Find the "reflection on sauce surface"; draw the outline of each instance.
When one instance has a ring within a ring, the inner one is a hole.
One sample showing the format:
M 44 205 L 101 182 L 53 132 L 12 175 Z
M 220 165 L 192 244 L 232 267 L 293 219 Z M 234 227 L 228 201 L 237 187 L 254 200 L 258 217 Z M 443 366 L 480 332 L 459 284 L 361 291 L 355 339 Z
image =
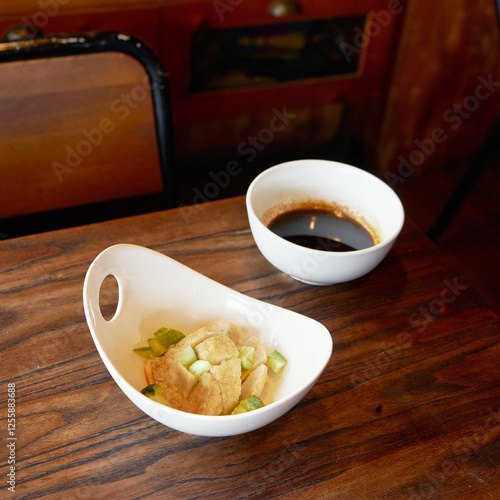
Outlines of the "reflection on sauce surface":
M 267 226 L 272 231 L 279 236 L 293 243 L 309 248 L 327 251 L 340 252 L 359 250 L 373 246 L 374 242 L 372 236 L 361 224 L 346 216 L 339 216 L 329 211 L 321 209 L 296 209 L 284 213 L 274 218 Z

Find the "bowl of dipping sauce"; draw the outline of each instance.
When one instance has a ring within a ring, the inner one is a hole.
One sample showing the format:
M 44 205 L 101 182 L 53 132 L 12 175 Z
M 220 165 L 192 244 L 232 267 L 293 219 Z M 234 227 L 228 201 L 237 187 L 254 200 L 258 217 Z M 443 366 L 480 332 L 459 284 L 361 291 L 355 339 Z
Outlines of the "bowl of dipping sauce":
M 329 285 L 354 280 L 372 271 L 386 256 L 401 231 L 404 221 L 404 210 L 400 199 L 388 185 L 375 176 L 357 167 L 333 161 L 311 159 L 286 162 L 267 169 L 253 180 L 247 192 L 246 203 L 250 227 L 257 246 L 265 258 L 279 270 L 304 283 L 315 285 Z

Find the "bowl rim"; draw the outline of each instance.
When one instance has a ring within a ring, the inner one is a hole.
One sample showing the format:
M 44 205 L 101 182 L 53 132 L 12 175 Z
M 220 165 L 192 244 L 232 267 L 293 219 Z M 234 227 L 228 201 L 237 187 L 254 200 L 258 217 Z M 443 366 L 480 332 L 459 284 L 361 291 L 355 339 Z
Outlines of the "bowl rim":
M 300 159 L 285 162 L 275 165 L 263 171 L 254 178 L 247 189 L 246 198 L 246 204 L 249 217 L 267 236 L 279 244 L 301 250 L 312 255 L 330 256 L 335 255 L 335 258 L 345 259 L 353 255 L 359 255 L 368 254 L 393 244 L 403 228 L 405 220 L 405 214 L 404 207 L 399 197 L 396 193 L 388 184 L 369 172 L 353 165 L 331 160 L 315 159 Z M 396 228 L 382 241 L 368 248 L 356 250 L 340 252 L 331 252 L 324 250 L 308 248 L 289 241 L 281 237 L 269 229 L 260 219 L 255 213 L 252 204 L 252 196 L 258 183 L 264 178 L 279 170 L 291 165 L 303 164 L 313 162 L 327 166 L 329 165 L 334 168 L 340 166 L 343 168 L 352 169 L 360 174 L 370 178 L 384 186 L 392 195 L 400 214 L 399 221 Z

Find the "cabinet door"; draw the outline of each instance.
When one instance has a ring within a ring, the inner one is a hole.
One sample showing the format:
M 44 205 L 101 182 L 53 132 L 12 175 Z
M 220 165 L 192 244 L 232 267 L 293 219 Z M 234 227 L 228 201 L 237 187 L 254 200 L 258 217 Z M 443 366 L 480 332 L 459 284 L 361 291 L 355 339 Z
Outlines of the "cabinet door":
M 389 65 L 398 27 L 403 18 L 404 2 L 399 0 L 354 0 L 348 3 L 342 0 L 322 1 L 289 0 L 244 2 L 239 0 L 213 0 L 209 2 L 190 2 L 163 6 L 160 52 L 169 72 L 176 122 L 194 122 L 285 106 L 314 106 L 333 101 L 343 102 L 379 96 L 388 78 Z

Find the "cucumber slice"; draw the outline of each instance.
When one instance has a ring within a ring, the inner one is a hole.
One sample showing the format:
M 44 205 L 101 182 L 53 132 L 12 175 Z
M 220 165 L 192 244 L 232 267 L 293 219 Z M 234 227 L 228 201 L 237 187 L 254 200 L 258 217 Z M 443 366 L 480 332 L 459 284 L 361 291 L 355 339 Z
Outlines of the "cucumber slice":
M 152 350 L 153 354 L 153 356 L 160 356 L 166 352 L 168 348 L 157 339 L 155 338 L 151 338 L 147 340 L 149 346 Z
M 154 332 L 154 337 L 163 344 L 167 348 L 177 343 L 185 337 L 183 333 L 177 330 L 169 329 L 163 327 Z
M 287 360 L 276 350 L 275 350 L 270 354 L 268 355 L 267 359 L 267 363 L 269 367 L 275 373 L 280 373 L 283 369 L 287 363 Z
M 252 367 L 255 357 L 255 347 L 242 346 L 238 352 L 238 356 L 241 361 L 241 367 L 242 371 L 248 370 Z
M 257 396 L 253 395 L 239 402 L 239 403 L 232 412 L 231 415 L 234 415 L 244 413 L 255 410 L 264 406 L 264 403 Z
M 189 366 L 188 371 L 190 372 L 198 379 L 206 372 L 212 367 L 212 365 L 209 361 L 203 360 L 197 360 Z
M 162 404 L 167 405 L 167 403 L 162 390 L 158 384 L 150 384 L 141 390 L 141 393 L 147 397 L 157 402 Z
M 134 349 L 132 350 L 135 352 L 144 358 L 148 359 L 153 357 L 153 351 L 151 347 L 143 347 Z
M 193 364 L 194 362 L 198 360 L 196 353 L 193 348 L 189 343 L 178 353 L 176 357 L 176 361 L 182 365 L 187 368 Z

